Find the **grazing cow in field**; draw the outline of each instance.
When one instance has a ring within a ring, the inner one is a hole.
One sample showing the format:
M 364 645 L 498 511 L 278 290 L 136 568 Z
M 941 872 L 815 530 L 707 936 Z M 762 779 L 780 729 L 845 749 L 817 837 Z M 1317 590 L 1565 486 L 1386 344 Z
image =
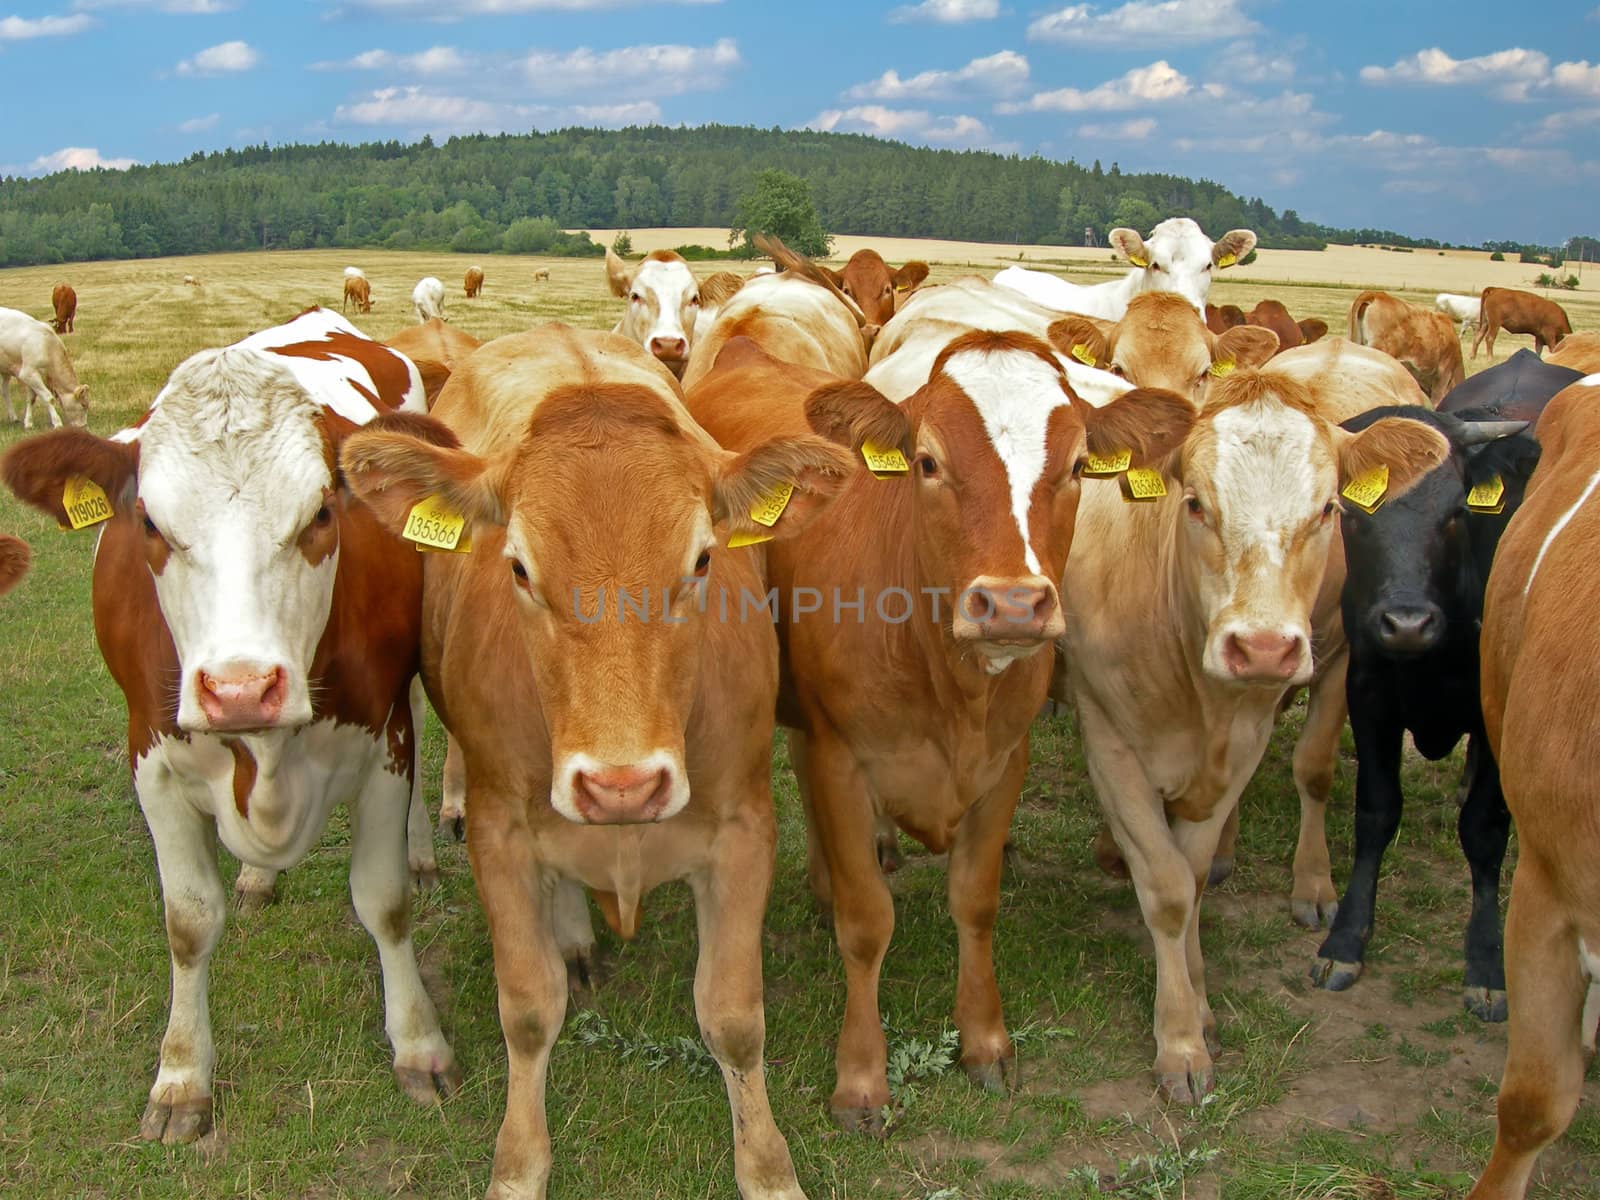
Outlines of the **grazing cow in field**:
M 484 273 L 481 267 L 473 266 L 466 270 L 464 278 L 464 288 L 467 299 L 475 299 L 480 295 L 484 280 Z
M 532 279 L 536 282 L 540 282 L 549 281 L 551 276 L 549 268 L 542 267 L 534 269 L 532 275 Z
M 419 325 L 435 317 L 443 320 L 444 286 L 440 280 L 432 276 L 421 279 L 415 286 L 412 295 L 414 312 Z
M 1122 279 L 1094 285 L 1075 285 L 1049 273 L 1007 266 L 994 277 L 995 283 L 1017 290 L 1038 303 L 1052 309 L 1115 320 L 1121 318 L 1131 297 L 1141 291 L 1166 291 L 1180 293 L 1203 315 L 1213 272 L 1233 265 L 1255 248 L 1256 234 L 1243 228 L 1230 231 L 1214 244 L 1190 217 L 1174 217 L 1157 224 L 1148 238 L 1142 238 L 1134 229 L 1112 229 L 1109 242 L 1134 267 Z
M 1531 334 L 1535 339 L 1535 350 L 1542 356 L 1545 349 L 1557 347 L 1572 330 L 1567 313 L 1555 302 L 1528 292 L 1510 288 L 1486 287 L 1481 294 L 1479 324 L 1474 340 L 1471 357 L 1475 359 L 1480 344 L 1486 343 L 1492 359 L 1496 337 L 1502 329 L 1513 334 Z
M 613 295 L 626 299 L 626 307 L 613 330 L 643 346 L 679 378 L 683 376 L 696 335 L 701 303 L 699 284 L 683 258 L 673 250 L 653 251 L 631 271 L 624 261 L 608 249 L 605 262 L 608 286 Z
M 422 324 L 404 328 L 389 338 L 384 344 L 408 357 L 417 368 L 422 378 L 429 409 L 456 366 L 481 345 L 479 340 L 436 317 Z
M 1353 302 L 1348 314 L 1348 335 L 1351 341 L 1381 350 L 1398 360 L 1411 372 L 1434 406 L 1466 377 L 1458 335 L 1450 318 L 1441 313 L 1427 310 L 1380 291 L 1364 291 Z
M 77 303 L 76 291 L 67 283 L 57 283 L 52 292 L 52 305 L 54 314 L 52 325 L 57 334 L 73 332 Z
M 742 1196 L 802 1200 L 787 1148 L 771 1117 L 764 1083 L 761 925 L 772 873 L 776 832 L 769 787 L 770 747 L 777 682 L 777 645 L 753 553 L 723 548 L 728 535 L 767 532 L 748 515 L 779 484 L 795 489 L 770 532 L 791 537 L 850 473 L 846 453 L 815 435 L 770 437 L 741 455 L 723 450 L 687 416 L 672 376 L 630 338 L 552 325 L 494 340 L 456 369 L 430 420 L 407 419 L 351 437 L 340 459 L 353 488 L 397 530 L 417 502 L 436 495 L 471 526 L 472 554 L 429 556 L 424 592 L 423 668 L 430 695 L 463 752 L 469 790 L 468 848 L 490 929 L 509 1064 L 507 1100 L 493 1165 L 491 1195 L 543 1197 L 552 1162 L 545 1102 L 546 1066 L 564 1017 L 571 969 L 585 969 L 594 943 L 581 887 L 595 889 L 609 922 L 626 939 L 637 933 L 641 896 L 663 881 L 687 878 L 695 897 L 701 938 L 693 995 L 702 1036 L 722 1071 L 733 1116 L 735 1176 Z
M 31 558 L 31 551 L 26 542 L 14 536 L 8 535 L 0 535 L 0 595 L 4 595 L 18 584 L 28 569 Z
M 1318 341 L 1329 333 L 1329 328 L 1326 322 L 1317 318 L 1301 319 L 1298 323 L 1301 334 L 1302 344 L 1310 344 Z
M 1078 541 L 1066 565 L 1063 590 L 1067 675 L 1091 779 L 1136 886 L 1156 957 L 1155 1068 L 1164 1094 L 1181 1101 L 1197 1101 L 1212 1088 L 1216 1022 L 1206 997 L 1198 909 L 1224 825 L 1262 757 L 1286 689 L 1311 681 L 1314 612 L 1330 554 L 1342 486 L 1386 466 L 1391 497 L 1441 460 L 1447 448 L 1439 434 L 1414 422 L 1385 421 L 1353 436 L 1328 419 L 1324 389 L 1310 387 L 1276 367 L 1238 369 L 1216 382 L 1185 445 L 1165 461 L 1164 495 L 1130 504 L 1110 482 L 1086 486 L 1078 514 Z
M 354 302 L 358 313 L 370 313 L 373 304 L 370 293 L 370 283 L 365 276 L 347 276 L 343 282 L 343 298 L 340 311 L 347 311 L 349 305 Z
M 1523 421 L 1500 421 L 1474 409 L 1471 421 L 1414 407 L 1372 410 L 1343 424 L 1356 433 L 1383 419 L 1397 417 L 1429 425 L 1449 439 L 1451 455 L 1401 498 L 1384 500 L 1371 514 L 1353 503 L 1344 506 L 1341 524 L 1346 572 L 1340 605 L 1348 649 L 1347 700 L 1357 759 L 1354 860 L 1343 898 L 1311 969 L 1312 980 L 1328 990 L 1344 990 L 1358 980 L 1374 923 L 1378 880 L 1383 856 L 1399 827 L 1403 803 L 1400 774 L 1402 741 L 1408 731 L 1418 752 L 1432 761 L 1448 756 L 1464 736 L 1468 739 L 1468 783 L 1458 834 L 1471 874 L 1473 901 L 1465 936 L 1464 1005 L 1479 1020 L 1506 1019 L 1498 901 L 1499 879 L 1509 828 L 1494 757 L 1485 743 L 1479 699 L 1478 639 L 1484 591 L 1498 538 L 1519 503 L 1540 451 Z
M 0 475 L 15 495 L 66 524 L 105 523 L 93 566 L 93 611 L 97 642 L 128 703 L 128 763 L 156 849 L 171 953 L 172 1009 L 140 1136 L 169 1143 L 192 1141 L 212 1127 L 214 1051 L 207 1001 L 208 962 L 223 930 L 225 903 L 215 844 L 270 875 L 294 865 L 319 841 L 335 803 L 351 809 L 351 893 L 357 915 L 378 944 L 388 1031 L 398 1085 L 421 1103 L 457 1087 L 460 1077 L 419 974 L 411 941 L 406 847 L 421 718 L 418 654 L 422 555 L 387 532 L 345 489 L 335 463 L 339 445 L 355 428 L 383 412 L 422 411 L 422 384 L 410 364 L 327 310 L 312 309 L 287 324 L 191 357 L 176 369 L 139 424 L 109 439 L 69 429 L 17 443 L 0 462 Z
M 183 276 L 182 283 L 187 286 L 198 288 L 203 287 L 203 281 L 198 277 L 191 274 L 187 274 Z
M 893 317 L 900 303 L 923 284 L 930 272 L 926 262 L 912 261 L 897 269 L 891 269 L 874 249 L 864 248 L 855 252 L 841 272 L 820 266 L 839 288 L 857 304 L 868 324 L 882 326 Z
M 355 266 L 346 266 L 343 271 L 344 278 L 366 278 L 363 269 Z
M 1560 346 L 1551 352 L 1546 362 L 1577 370 L 1586 375 L 1600 372 L 1600 332 L 1586 332 L 1571 333 L 1562 339 Z
M 965 331 L 938 350 L 922 387 L 898 405 L 863 381 L 823 381 L 758 353 L 726 371 L 723 364 L 690 392 L 690 404 L 724 445 L 746 450 L 766 430 L 811 427 L 872 456 L 889 477 L 877 478 L 862 464 L 833 505 L 796 538 L 774 542 L 767 553 L 786 665 L 779 718 L 796 731 L 796 771 L 811 833 L 810 881 L 820 904 L 831 911 L 848 984 L 830 1111 L 843 1128 L 881 1132 L 889 1093 L 877 996 L 879 972 L 894 927 L 893 903 L 873 850 L 885 817 L 935 852 L 949 851 L 949 903 L 960 946 L 955 1012 L 964 1069 L 980 1086 L 1002 1091 L 1015 1067 L 990 953 L 1003 849 L 1026 769 L 1028 729 L 1046 694 L 1063 619 L 1056 585 L 1068 557 L 1085 456 L 1126 449 L 1135 465 L 1158 460 L 1180 441 L 1194 414 L 1181 398 L 1159 391 L 1131 392 L 1103 408 L 1086 406 L 1073 392 L 1050 346 L 1026 333 Z M 929 321 L 915 337 L 942 337 L 940 325 Z
M 0 308 L 0 395 L 5 398 L 7 421 L 16 422 L 10 389 L 12 378 L 20 381 L 27 390 L 22 421 L 24 429 L 31 429 L 33 407 L 36 401 L 43 404 L 52 427 L 60 427 L 64 412 L 67 425 L 86 426 L 88 418 L 88 385 L 80 384 L 70 358 L 58 335 L 45 323 L 17 310 Z
M 1435 309 L 1455 322 L 1459 322 L 1458 338 L 1465 336 L 1469 329 L 1475 329 L 1479 318 L 1481 303 L 1480 297 L 1447 293 L 1440 293 L 1435 296 Z
M 1600 739 L 1600 633 L 1591 611 L 1600 580 L 1595 547 L 1600 544 L 1600 388 L 1580 382 L 1553 398 L 1535 428 L 1543 452 L 1521 508 L 1501 538 L 1485 600 L 1481 645 L 1483 718 L 1489 744 L 1499 762 L 1504 798 L 1516 823 L 1519 846 L 1506 925 L 1505 950 L 1510 1023 L 1506 1061 L 1497 1104 L 1497 1134 L 1492 1157 L 1468 1200 L 1522 1200 L 1539 1153 L 1567 1129 L 1581 1097 L 1586 1059 L 1595 1053 L 1600 999 L 1600 808 L 1594 783 Z

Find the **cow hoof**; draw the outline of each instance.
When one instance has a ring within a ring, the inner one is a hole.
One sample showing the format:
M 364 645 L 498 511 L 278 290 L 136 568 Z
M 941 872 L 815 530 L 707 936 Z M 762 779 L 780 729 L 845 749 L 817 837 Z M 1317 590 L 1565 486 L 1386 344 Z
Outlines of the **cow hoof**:
M 213 1126 L 213 1103 L 210 1095 L 196 1099 L 184 1100 L 169 1103 L 152 1099 L 148 1104 L 140 1123 L 140 1135 L 144 1140 L 161 1142 L 168 1145 L 186 1144 L 197 1140 L 210 1132 Z
M 1331 928 L 1338 909 L 1337 903 L 1332 901 L 1324 902 L 1302 899 L 1293 899 L 1291 903 L 1293 919 L 1300 926 L 1311 929 L 1316 929 L 1324 927 Z
M 987 1063 L 963 1063 L 962 1067 L 968 1078 L 974 1085 L 991 1094 L 1006 1095 L 1017 1087 L 1017 1073 L 1015 1056 L 1009 1056 Z
M 1160 1079 L 1160 1091 L 1166 1101 L 1183 1104 L 1198 1104 L 1214 1089 L 1214 1070 L 1210 1065 L 1198 1070 L 1191 1068 L 1181 1072 L 1162 1072 Z
M 452 1062 L 440 1070 L 395 1066 L 396 1080 L 402 1092 L 415 1102 L 422 1105 L 431 1105 L 459 1090 L 462 1085 L 463 1077 L 460 1068 Z
M 465 827 L 464 814 L 451 814 L 441 811 L 438 826 L 438 831 L 441 836 L 451 837 L 458 844 L 464 840 Z
M 1347 990 L 1357 982 L 1361 975 L 1363 968 L 1361 962 L 1342 962 L 1318 956 L 1314 961 L 1309 972 L 1310 978 L 1315 985 L 1325 990 L 1337 992 Z
M 1223 1047 L 1215 1025 L 1203 1028 L 1203 1038 L 1209 1054 L 1214 1058 L 1220 1055 Z
M 1220 856 L 1213 859 L 1208 873 L 1207 886 L 1212 887 L 1221 883 L 1231 876 L 1235 868 L 1235 858 L 1231 856 Z
M 236 889 L 234 895 L 234 910 L 238 916 L 246 918 L 256 915 L 276 901 L 275 891 L 241 890 Z
M 900 850 L 897 834 L 882 834 L 876 840 L 877 856 L 881 872 L 886 875 L 896 873 L 903 865 L 903 859 Z
M 596 977 L 593 950 L 592 945 L 587 952 L 578 952 L 565 959 L 569 1000 L 576 1008 L 589 1008 L 592 1004 Z
M 1502 989 L 1494 989 L 1479 987 L 1466 987 L 1463 991 L 1463 1003 L 1466 1010 L 1480 1021 L 1498 1023 L 1506 1021 L 1508 1017 L 1508 1010 L 1506 992 Z
M 886 1136 L 886 1111 L 888 1106 L 862 1107 L 843 1106 L 830 1104 L 830 1115 L 837 1126 L 846 1133 L 861 1134 L 880 1139 Z

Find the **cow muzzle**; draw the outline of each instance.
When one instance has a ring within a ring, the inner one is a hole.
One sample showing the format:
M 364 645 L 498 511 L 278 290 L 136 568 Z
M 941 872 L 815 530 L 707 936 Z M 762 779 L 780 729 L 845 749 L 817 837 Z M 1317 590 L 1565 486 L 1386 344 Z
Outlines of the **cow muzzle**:
M 1011 649 L 1034 648 L 1059 637 L 1066 629 L 1056 586 L 1047 578 L 1031 575 L 1011 578 L 983 576 L 974 579 L 955 600 L 951 631 L 959 641 L 980 643 Z
M 658 751 L 637 761 L 620 765 L 603 763 L 586 755 L 571 755 L 560 768 L 552 791 L 552 804 L 563 817 L 580 824 L 630 824 L 659 822 L 677 814 L 687 804 L 689 793 L 684 770 L 672 755 Z
M 682 337 L 651 337 L 648 348 L 651 354 L 665 364 L 670 365 L 681 362 L 688 356 L 688 341 Z
M 1423 654 L 1435 647 L 1442 638 L 1445 624 L 1442 611 L 1434 604 L 1425 603 L 1413 605 L 1390 605 L 1381 610 L 1374 623 L 1373 633 L 1385 653 L 1401 657 L 1411 657 Z
M 1296 631 L 1235 628 L 1220 635 L 1220 659 L 1227 679 L 1244 683 L 1278 684 L 1302 682 L 1309 671 L 1310 659 L 1306 636 Z
M 288 674 L 284 666 L 247 663 L 230 663 L 211 668 L 200 668 L 194 674 L 194 696 L 205 722 L 200 731 L 235 731 L 269 729 L 285 724 L 285 713 L 289 695 Z

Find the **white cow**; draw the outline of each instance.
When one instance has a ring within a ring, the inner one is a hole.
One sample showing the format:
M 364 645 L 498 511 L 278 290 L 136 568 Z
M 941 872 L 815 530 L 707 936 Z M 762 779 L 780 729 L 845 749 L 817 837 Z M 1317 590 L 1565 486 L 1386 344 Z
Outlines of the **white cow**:
M 643 346 L 677 376 L 682 378 L 696 333 L 701 304 L 698 282 L 682 257 L 672 250 L 653 251 L 633 270 L 610 249 L 606 255 L 607 282 L 613 295 L 627 299 L 626 309 L 613 330 Z
M 353 278 L 366 278 L 364 272 L 361 268 L 354 266 L 348 266 L 344 268 L 344 277 L 348 279 Z
M 1460 323 L 1458 336 L 1463 336 L 1470 330 L 1475 330 L 1478 324 L 1480 313 L 1480 297 L 1446 293 L 1439 293 L 1435 299 L 1435 309 Z
M 68 425 L 87 426 L 88 408 L 88 386 L 80 384 L 64 345 L 49 325 L 17 310 L 0 307 L 0 394 L 4 397 L 8 422 L 16 421 L 10 390 L 11 379 L 16 378 L 28 389 L 22 420 L 24 429 L 32 429 L 32 413 L 35 400 L 44 405 L 52 427 L 59 427 L 63 421 L 54 404 L 59 401 Z
M 1177 216 L 1158 223 L 1147 240 L 1128 227 L 1111 230 L 1110 244 L 1134 267 L 1122 279 L 1093 285 L 1072 284 L 1052 274 L 1018 267 L 1006 267 L 995 276 L 995 282 L 1012 289 L 1049 308 L 1117 321 L 1124 317 L 1131 296 L 1144 291 L 1171 291 L 1186 297 L 1202 315 L 1214 270 L 1229 267 L 1253 250 L 1257 238 L 1252 231 L 1235 228 L 1214 244 L 1191 218 Z
M 421 279 L 416 285 L 412 294 L 414 310 L 418 323 L 424 323 L 433 318 L 445 319 L 443 309 L 445 291 L 443 283 L 436 277 L 429 276 Z

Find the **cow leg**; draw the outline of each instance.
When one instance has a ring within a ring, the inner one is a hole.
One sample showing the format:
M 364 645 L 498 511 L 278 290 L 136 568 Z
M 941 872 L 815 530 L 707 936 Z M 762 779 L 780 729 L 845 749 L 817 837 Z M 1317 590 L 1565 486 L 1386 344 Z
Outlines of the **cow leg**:
M 1213 872 L 1219 838 L 1228 826 L 1237 824 L 1238 790 L 1218 805 L 1206 820 L 1197 822 L 1175 817 L 1171 822 L 1172 836 L 1185 857 L 1192 875 L 1194 891 L 1193 909 L 1185 931 L 1184 946 L 1189 983 L 1194 995 L 1204 1041 L 1208 1052 L 1214 1057 L 1220 1053 L 1221 1045 L 1216 1031 L 1217 1021 L 1209 1003 L 1200 938 L 1200 912 L 1203 895 Z
M 443 770 L 441 807 L 439 821 L 439 830 L 442 835 L 448 833 L 458 842 L 464 838 L 465 820 L 466 780 L 463 756 L 454 737 L 447 734 L 447 747 Z
M 1485 321 L 1479 323 L 1475 334 L 1470 358 L 1474 360 L 1476 359 L 1479 347 L 1486 335 L 1489 324 Z M 1490 356 L 1492 359 L 1492 341 L 1490 347 Z
M 1338 907 L 1326 837 L 1327 804 L 1337 769 L 1340 736 L 1346 720 L 1345 680 L 1349 653 L 1343 648 L 1322 665 L 1311 685 L 1305 722 L 1293 754 L 1293 774 L 1300 801 L 1300 826 L 1293 868 L 1292 913 L 1295 922 L 1314 930 L 1326 922 L 1331 928 Z
M 993 964 L 993 931 L 997 913 L 1005 845 L 1026 772 L 1029 746 L 1025 737 L 1013 753 L 1000 782 L 967 810 L 956 830 L 947 866 L 949 908 L 958 933 L 959 959 L 954 1018 L 960 1034 L 962 1066 L 971 1081 L 989 1092 L 1004 1093 L 1015 1083 L 1015 1051 L 1006 1029 Z
M 1357 755 L 1354 861 L 1344 896 L 1309 972 L 1316 986 L 1339 992 L 1352 986 L 1361 976 L 1365 947 L 1373 929 L 1378 877 L 1383 856 L 1399 828 L 1403 804 L 1400 780 L 1401 723 L 1380 708 L 1381 700 L 1375 687 L 1364 696 L 1364 703 L 1350 710 Z
M 498 992 L 499 1014 L 508 1054 L 507 1100 L 504 1119 L 498 1133 L 488 1200 L 544 1200 L 552 1159 L 545 1100 L 549 1056 L 564 1019 L 567 1002 L 565 969 L 551 919 L 550 894 L 561 882 L 539 868 L 528 828 L 510 816 L 521 799 L 473 792 L 474 818 L 466 841 L 490 933 Z
M 33 399 L 37 399 L 44 407 L 48 416 L 51 428 L 59 428 L 63 423 L 55 406 L 53 396 L 44 378 L 36 368 L 24 364 L 18 370 L 17 377 L 30 391 L 32 395 L 25 408 L 23 423 L 25 429 L 31 429 Z
M 235 881 L 233 896 L 235 911 L 242 916 L 249 916 L 257 913 L 276 900 L 275 886 L 279 873 L 276 869 L 242 863 Z
M 352 900 L 359 920 L 377 942 L 383 984 L 386 1032 L 394 1049 L 394 1071 L 400 1088 L 417 1103 L 429 1103 L 460 1088 L 462 1074 L 440 1029 L 434 1006 L 423 985 L 410 933 L 410 894 L 405 845 L 409 782 L 385 769 L 376 769 L 350 808 L 352 830 L 350 882 Z
M 1227 818 L 1219 833 L 1215 855 L 1208 869 L 1207 886 L 1214 886 L 1223 882 L 1230 877 L 1236 867 L 1236 852 L 1240 818 L 1239 810 L 1236 805 Z
M 1471 912 L 1465 935 L 1464 1007 L 1481 1020 L 1495 1022 L 1507 1019 L 1507 1007 L 1499 911 L 1499 881 L 1509 834 L 1510 818 L 1500 786 L 1497 763 L 1483 733 L 1474 733 L 1471 738 L 1475 770 L 1467 800 L 1459 815 L 1458 836 L 1471 872 L 1473 898 Z
M 812 787 L 812 812 L 825 854 L 834 897 L 834 930 L 846 974 L 847 992 L 844 1020 L 836 1050 L 836 1085 L 829 1104 L 832 1117 L 846 1130 L 881 1134 L 890 1097 L 887 1080 L 887 1048 L 878 1005 L 879 974 L 895 923 L 893 901 L 875 855 L 875 817 L 868 787 L 849 750 L 830 733 L 818 733 L 807 738 L 807 767 Z
M 0 372 L 0 396 L 4 399 L 8 423 L 16 423 L 18 418 L 15 412 L 10 388 L 11 377 L 8 373 Z
M 413 884 L 419 890 L 427 890 L 439 886 L 439 873 L 433 843 L 432 831 L 422 791 L 421 736 L 426 722 L 427 704 L 421 677 L 417 676 L 411 681 L 409 698 L 411 710 L 413 735 L 411 743 L 412 775 L 407 825 L 408 862 Z
M 171 958 L 171 1004 L 156 1077 L 140 1126 L 140 1137 L 169 1144 L 189 1143 L 211 1131 L 213 1118 L 212 1085 L 215 1055 L 208 1005 L 209 959 L 223 931 L 226 901 L 217 865 L 214 821 L 184 801 L 166 769 L 147 756 L 136 770 L 136 788 L 156 851 Z
M 833 911 L 832 885 L 815 810 L 807 754 L 807 738 L 801 730 L 787 730 L 789 758 L 795 777 L 804 815 L 807 839 L 807 879 L 816 904 L 825 918 L 831 920 Z
M 562 879 L 555 884 L 552 899 L 552 917 L 558 948 L 566 965 L 569 991 L 575 1004 L 584 1002 L 595 984 L 595 940 L 591 918 L 583 887 L 577 881 Z
M 1566 901 L 1529 856 L 1520 860 L 1514 874 L 1506 931 L 1506 958 L 1510 1021 L 1506 1063 L 1498 1097 L 1497 1135 L 1491 1159 L 1468 1200 L 1522 1200 L 1538 1154 L 1567 1129 L 1580 1099 L 1584 1069 L 1580 1024 L 1586 991 L 1575 933 L 1562 915 Z
M 764 1072 L 764 1021 L 761 952 L 761 928 L 771 881 L 776 839 L 769 791 L 762 785 L 757 801 L 717 832 L 709 868 L 690 877 L 695 896 L 699 949 L 694 986 L 696 1014 L 703 1040 L 720 1067 L 732 1113 L 734 1169 L 741 1200 L 804 1200 L 786 1143 L 772 1118 Z

